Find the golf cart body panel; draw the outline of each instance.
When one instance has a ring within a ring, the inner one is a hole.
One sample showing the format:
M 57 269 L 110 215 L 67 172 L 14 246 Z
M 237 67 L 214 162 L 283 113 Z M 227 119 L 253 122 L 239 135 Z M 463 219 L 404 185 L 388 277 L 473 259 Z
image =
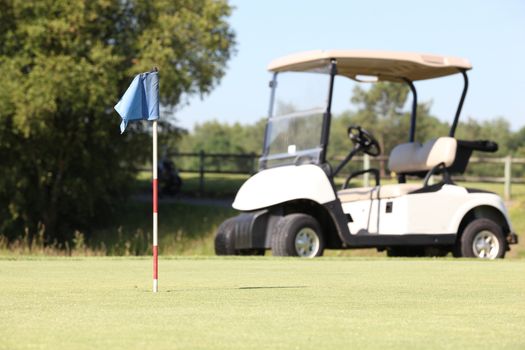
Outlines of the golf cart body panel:
M 250 178 L 241 186 L 232 205 L 234 209 L 242 211 L 251 211 L 272 206 L 289 201 L 300 199 L 310 200 L 320 204 L 324 204 L 328 202 L 334 201 L 336 197 L 330 181 L 323 170 L 319 166 L 308 164 L 296 166 L 297 165 L 282 166 L 263 170 Z
M 371 193 L 372 199 L 343 202 L 343 211 L 352 215 L 352 221 L 347 224 L 352 235 L 372 234 L 389 235 L 422 234 L 458 234 L 461 223 L 466 214 L 473 209 L 485 206 L 497 210 L 506 222 L 510 226 L 504 205 L 499 196 L 491 193 L 470 193 L 463 187 L 452 185 L 443 185 L 440 189 L 434 192 L 412 193 L 390 198 L 386 198 L 377 194 L 380 188 L 375 188 Z

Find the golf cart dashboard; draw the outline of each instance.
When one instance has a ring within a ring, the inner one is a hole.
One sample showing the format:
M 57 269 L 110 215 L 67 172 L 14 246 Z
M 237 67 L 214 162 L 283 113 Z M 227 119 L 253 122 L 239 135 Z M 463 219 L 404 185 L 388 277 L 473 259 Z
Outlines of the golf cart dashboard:
M 320 159 L 322 151 L 322 148 L 317 148 L 301 151 L 292 151 L 292 150 L 288 153 L 284 153 L 262 156 L 259 161 L 259 170 L 260 170 L 282 166 L 293 165 L 316 164 L 320 164 Z M 295 145 L 290 145 L 293 150 Z

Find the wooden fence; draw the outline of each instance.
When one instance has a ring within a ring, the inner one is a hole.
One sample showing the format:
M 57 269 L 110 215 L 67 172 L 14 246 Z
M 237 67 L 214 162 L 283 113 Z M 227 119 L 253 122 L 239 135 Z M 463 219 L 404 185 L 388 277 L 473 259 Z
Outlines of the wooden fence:
M 502 183 L 504 186 L 504 197 L 507 201 L 511 199 L 511 191 L 512 183 L 518 184 L 525 183 L 525 177 L 512 177 L 512 165 L 525 165 L 525 158 L 514 158 L 508 154 L 508 156 L 499 158 L 491 157 L 471 157 L 468 164 L 500 164 L 503 168 L 503 176 L 498 177 L 492 176 L 471 176 L 467 175 L 453 176 L 453 180 L 460 181 L 490 183 Z M 370 167 L 370 157 L 366 155 L 361 157 L 356 157 L 356 159 L 363 159 L 363 169 L 366 169 Z M 380 156 L 375 158 L 380 161 L 388 162 L 388 156 Z M 364 178 L 364 185 L 369 186 L 369 178 L 367 173 Z
M 222 153 L 210 153 L 203 151 L 198 152 L 178 152 L 170 153 L 168 156 L 175 161 L 177 168 L 180 172 L 195 173 L 199 173 L 199 186 L 201 193 L 204 192 L 205 178 L 205 173 L 216 174 L 243 174 L 250 175 L 257 172 L 259 155 L 254 153 L 246 154 Z M 473 176 L 465 175 L 452 177 L 457 181 L 463 181 L 493 183 L 502 183 L 504 186 L 504 196 L 506 200 L 511 199 L 511 189 L 513 183 L 525 183 L 525 177 L 512 177 L 512 169 L 513 165 L 525 165 L 525 158 L 514 158 L 510 155 L 502 158 L 486 157 L 471 157 L 468 164 L 499 164 L 503 169 L 503 176 Z M 362 169 L 369 169 L 371 161 L 388 163 L 388 156 L 382 156 L 371 158 L 367 155 L 362 156 L 355 156 L 353 164 L 356 165 L 355 160 L 362 162 Z M 364 186 L 369 186 L 369 177 L 367 173 L 363 176 Z M 340 161 L 342 158 L 337 157 L 332 161 Z M 187 159 L 194 160 L 188 162 Z

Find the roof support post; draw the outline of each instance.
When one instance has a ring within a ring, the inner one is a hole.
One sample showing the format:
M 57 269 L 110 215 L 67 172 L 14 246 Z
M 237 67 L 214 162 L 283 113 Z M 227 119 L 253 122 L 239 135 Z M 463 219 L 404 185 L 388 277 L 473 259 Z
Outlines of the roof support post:
M 469 84 L 467 75 L 465 70 L 460 71 L 463 76 L 464 80 L 464 87 L 460 100 L 456 113 L 453 123 L 450 130 L 449 135 L 450 137 L 454 137 L 456 129 L 458 124 L 459 118 L 465 98 L 467 93 L 468 87 Z
M 417 92 L 415 87 L 412 81 L 408 80 L 410 79 L 403 78 L 403 79 L 409 86 L 411 90 L 413 97 L 411 115 L 410 131 L 409 136 L 409 142 L 414 142 L 415 138 L 416 125 L 417 109 L 418 102 L 417 97 Z
M 270 99 L 268 115 L 268 119 L 273 117 L 274 102 L 275 98 L 275 93 L 277 85 L 277 77 L 278 73 L 276 72 L 274 72 L 272 79 L 269 84 L 270 89 L 271 87 L 271 92 Z
M 268 114 L 268 121 L 273 117 L 275 97 L 275 94 L 277 86 L 277 80 L 278 72 L 274 72 L 273 75 L 272 79 L 269 83 L 269 86 L 271 90 L 270 100 Z M 265 128 L 265 134 L 264 132 L 265 138 L 263 144 L 262 156 L 266 155 L 269 140 L 267 140 L 266 136 L 268 132 L 268 127 L 269 122 L 267 122 Z M 260 168 L 262 169 L 266 167 L 266 161 L 260 160 L 259 165 Z
M 331 60 L 330 67 L 330 77 L 327 104 L 326 110 L 323 117 L 322 133 L 321 140 L 322 152 L 320 156 L 320 163 L 322 164 L 326 163 L 326 159 L 327 149 L 329 141 L 329 137 L 331 120 L 331 111 L 333 92 L 334 87 L 335 77 L 337 73 L 337 64 L 336 60 Z

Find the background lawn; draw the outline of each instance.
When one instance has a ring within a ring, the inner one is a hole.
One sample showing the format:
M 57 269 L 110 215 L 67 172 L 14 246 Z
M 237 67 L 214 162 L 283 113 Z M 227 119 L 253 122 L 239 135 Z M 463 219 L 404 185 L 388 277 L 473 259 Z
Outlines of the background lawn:
M 151 293 L 151 260 L 139 258 L 25 258 L 0 260 L 0 349 L 288 349 L 422 349 L 525 349 L 525 260 L 480 261 L 457 259 L 397 259 L 327 258 L 311 260 L 264 258 L 160 259 L 160 294 Z

